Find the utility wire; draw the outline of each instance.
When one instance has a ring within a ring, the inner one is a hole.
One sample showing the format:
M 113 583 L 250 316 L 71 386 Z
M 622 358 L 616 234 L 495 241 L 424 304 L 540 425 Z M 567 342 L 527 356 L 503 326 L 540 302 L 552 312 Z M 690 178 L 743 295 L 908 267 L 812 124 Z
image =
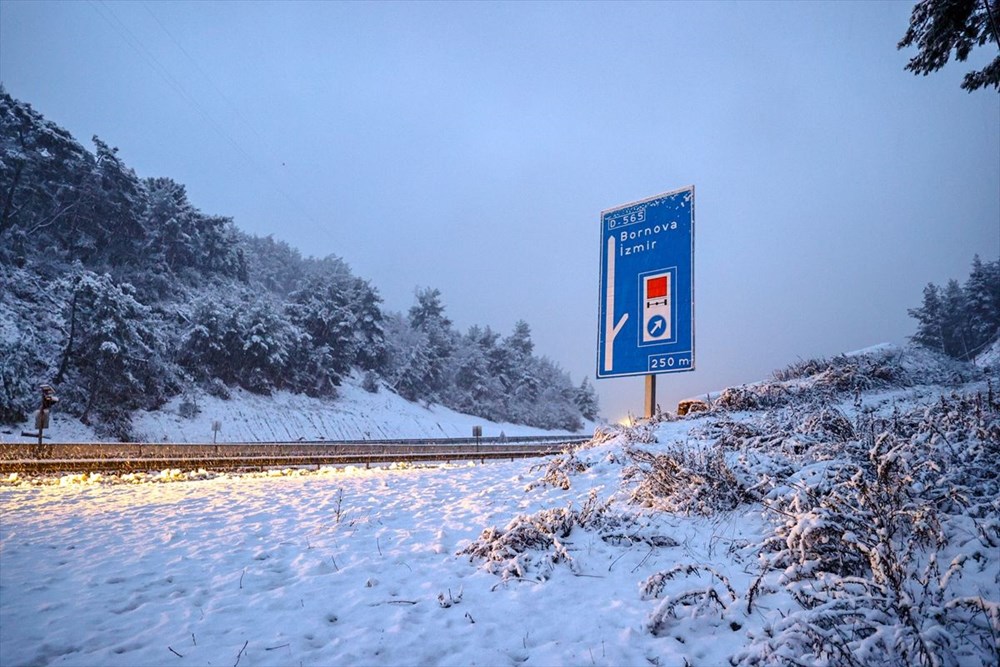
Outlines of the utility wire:
M 204 70 L 199 63 L 149 7 L 149 2 L 143 2 L 142 6 L 167 36 L 222 99 L 228 104 L 230 108 L 244 123 L 261 143 L 266 143 L 266 139 L 259 133 L 253 125 L 243 114 L 239 106 L 230 99 L 216 83 L 209 73 Z
M 129 46 L 139 54 L 150 68 L 154 71 L 185 101 L 207 122 L 213 131 L 231 145 L 271 186 L 279 194 L 305 217 L 315 224 L 318 224 L 314 217 L 307 211 L 303 205 L 276 184 L 274 175 L 269 173 L 230 135 L 226 132 L 224 127 L 212 117 L 156 57 L 142 43 L 104 0 L 90 0 L 90 4 L 95 10 Z

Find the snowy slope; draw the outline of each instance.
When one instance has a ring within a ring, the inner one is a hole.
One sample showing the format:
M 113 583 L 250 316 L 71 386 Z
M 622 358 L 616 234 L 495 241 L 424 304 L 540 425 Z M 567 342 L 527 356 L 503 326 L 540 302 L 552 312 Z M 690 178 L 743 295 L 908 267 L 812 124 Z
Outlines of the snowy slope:
M 278 471 L 244 475 L 170 471 L 155 475 L 79 476 L 5 480 L 0 485 L 0 664 L 145 665 L 788 665 L 996 665 L 1000 656 L 1000 406 L 995 375 L 918 352 L 891 348 L 796 364 L 769 381 L 723 391 L 710 412 L 600 430 L 589 444 L 550 459 L 481 465 L 365 470 Z
M 985 369 L 996 369 L 1000 368 L 1000 336 L 988 348 L 978 355 L 975 361 L 976 365 Z
M 358 377 L 353 376 L 345 380 L 337 400 L 323 400 L 286 392 L 277 392 L 271 396 L 254 395 L 241 389 L 232 390 L 231 398 L 227 400 L 203 394 L 195 398 L 199 413 L 185 418 L 181 405 L 185 397 L 176 397 L 156 411 L 134 413 L 133 421 L 139 440 L 149 442 L 203 443 L 213 441 L 213 421 L 221 422 L 217 442 L 244 442 L 463 437 L 471 436 L 473 425 L 483 426 L 483 436 L 544 434 L 540 429 L 527 426 L 493 422 L 477 417 L 459 413 L 439 405 L 425 406 L 407 401 L 384 387 L 375 394 L 364 390 Z M 47 434 L 53 441 L 90 442 L 99 440 L 92 429 L 55 410 Z M 21 431 L 34 430 L 27 424 L 0 433 L 0 441 L 25 441 Z M 593 432 L 594 424 L 586 424 L 584 432 Z

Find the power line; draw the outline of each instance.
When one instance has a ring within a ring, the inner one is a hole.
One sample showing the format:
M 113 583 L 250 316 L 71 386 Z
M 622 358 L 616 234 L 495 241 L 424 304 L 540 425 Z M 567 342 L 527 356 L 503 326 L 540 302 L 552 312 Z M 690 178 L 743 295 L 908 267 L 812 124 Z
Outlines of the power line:
M 258 133 L 255 127 L 242 113 L 240 107 L 231 100 L 215 82 L 213 78 L 205 71 L 197 61 L 150 8 L 148 2 L 143 2 L 142 6 L 167 36 L 223 100 L 261 142 L 266 144 L 266 139 Z
M 212 117 L 156 57 L 142 43 L 104 0 L 90 0 L 90 4 L 95 10 L 129 46 L 139 54 L 147 65 L 154 71 L 188 104 L 205 120 L 216 134 L 227 142 L 246 160 L 247 164 L 257 171 L 274 190 L 311 222 L 319 224 L 302 204 L 281 188 L 274 184 L 275 176 L 269 173 L 230 135 L 226 132 L 224 127 Z

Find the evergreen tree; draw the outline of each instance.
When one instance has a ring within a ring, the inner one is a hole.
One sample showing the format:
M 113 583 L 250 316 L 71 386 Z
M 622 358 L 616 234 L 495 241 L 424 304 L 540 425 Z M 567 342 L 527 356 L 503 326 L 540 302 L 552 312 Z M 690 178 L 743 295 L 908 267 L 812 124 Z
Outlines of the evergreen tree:
M 410 324 L 414 329 L 425 330 L 429 327 L 450 328 L 452 323 L 444 314 L 445 308 L 441 300 L 441 291 L 434 288 L 418 288 L 415 293 L 416 302 L 410 309 L 408 315 Z
M 1000 260 L 983 263 L 977 254 L 973 260 L 971 272 L 963 287 L 952 278 L 943 290 L 932 284 L 925 286 L 923 303 L 920 308 L 911 309 L 907 312 L 918 321 L 917 331 L 911 338 L 915 343 L 944 353 L 958 359 L 971 360 L 1000 336 Z
M 352 363 L 364 371 L 378 371 L 385 364 L 386 354 L 385 333 L 383 327 L 384 316 L 380 305 L 382 301 L 377 289 L 368 281 L 352 276 L 345 289 L 348 306 L 352 315 L 351 338 Z
M 244 255 L 248 275 L 253 283 L 281 297 L 286 296 L 298 288 L 306 273 L 306 263 L 299 252 L 284 241 L 277 241 L 271 236 L 261 237 L 244 235 L 239 242 Z
M 286 319 L 279 304 L 268 294 L 241 291 L 227 297 L 217 294 L 200 298 L 190 318 L 190 327 L 181 340 L 181 361 L 185 368 L 202 379 L 218 378 L 227 384 L 235 384 L 255 393 L 267 395 L 276 389 L 312 386 L 295 366 L 294 361 L 308 362 L 301 351 L 306 342 L 304 332 Z
M 39 377 L 30 354 L 28 345 L 19 337 L 5 336 L 2 328 L 0 328 L 0 423 L 12 423 L 24 420 L 35 407 L 34 400 L 37 388 L 30 381 L 32 377 Z
M 477 326 L 473 326 L 458 340 L 452 358 L 454 374 L 450 384 L 451 388 L 445 398 L 445 404 L 458 411 L 479 415 L 492 420 L 502 420 L 506 418 L 503 407 L 504 388 L 499 377 L 492 372 L 490 366 L 490 358 L 495 346 L 497 336 L 488 327 L 484 330 Z
M 958 61 L 965 62 L 973 49 L 991 43 L 1000 47 L 1000 0 L 919 0 L 912 10 L 909 27 L 897 47 L 901 49 L 916 45 L 919 52 L 906 64 L 906 69 L 916 74 L 926 75 L 942 68 L 949 60 L 953 52 Z M 961 87 L 969 91 L 991 86 L 1000 90 L 1000 54 L 979 71 L 973 70 L 965 75 Z
M 528 357 L 533 353 L 534 345 L 531 339 L 531 332 L 529 324 L 523 320 L 518 320 L 515 324 L 514 330 L 510 336 L 506 339 L 505 344 L 518 355 L 522 357 Z
M 419 393 L 426 400 L 433 401 L 440 400 L 447 386 L 449 360 L 454 350 L 456 334 L 451 327 L 451 321 L 445 316 L 440 290 L 427 288 L 416 292 L 416 303 L 409 311 L 408 318 L 410 326 L 413 330 L 421 333 L 426 339 L 426 364 L 423 370 L 423 376 L 415 380 L 420 389 Z
M 176 281 L 179 276 L 183 282 L 190 284 L 197 282 L 200 274 L 195 270 L 197 252 L 196 248 L 198 231 L 196 220 L 198 212 L 188 200 L 184 186 L 168 178 L 155 178 L 145 180 L 147 196 L 142 219 L 144 230 L 143 262 L 137 273 L 137 287 L 160 299 L 177 287 Z
M 108 266 L 118 268 L 124 265 L 134 266 L 141 255 L 137 252 L 144 234 L 140 219 L 145 208 L 145 189 L 133 170 L 125 165 L 118 155 L 118 149 L 110 147 L 96 136 L 92 139 L 95 146 L 95 164 L 92 176 L 87 182 L 92 209 L 89 227 L 95 244 L 90 250 Z
M 306 281 L 301 288 L 290 295 L 286 309 L 291 321 L 309 335 L 312 346 L 321 350 L 328 360 L 330 377 L 334 385 L 339 385 L 342 378 L 349 372 L 354 356 L 352 334 L 353 316 L 346 302 L 346 294 L 335 280 L 316 276 Z
M 427 335 L 422 331 L 412 327 L 408 319 L 398 314 L 392 314 L 385 318 L 386 350 L 386 362 L 383 374 L 389 387 L 403 398 L 412 401 L 429 400 L 426 390 L 426 379 L 430 372 L 431 360 L 429 354 L 430 350 Z
M 0 421 L 19 421 L 33 409 L 39 381 L 51 380 L 65 400 L 59 407 L 123 438 L 131 437 L 128 411 L 156 405 L 181 389 L 180 382 L 199 382 L 220 396 L 230 384 L 260 393 L 283 389 L 333 397 L 338 383 L 355 368 L 383 376 L 387 384 L 409 400 L 436 401 L 492 419 L 518 421 L 546 428 L 566 428 L 591 406 L 592 389 L 586 382 L 577 389 L 552 361 L 536 358 L 529 325 L 521 320 L 504 340 L 489 328 L 472 327 L 464 337 L 454 330 L 438 289 L 419 289 L 407 316 L 382 314 L 379 292 L 338 258 L 305 259 L 285 242 L 239 234 L 230 218 L 203 214 L 189 201 L 184 186 L 168 178 L 139 179 L 114 148 L 95 136 L 91 154 L 66 132 L 0 88 Z
M 128 284 L 115 284 L 108 274 L 100 276 L 86 270 L 79 270 L 63 281 L 61 286 L 67 293 L 66 316 L 69 326 L 54 385 L 66 384 L 66 390 L 61 392 L 79 411 L 82 420 L 86 423 L 96 414 L 99 422 L 115 423 L 115 435 L 124 438 L 129 436 L 128 411 L 154 407 L 163 402 L 173 388 L 176 376 L 171 366 L 164 360 L 155 336 L 156 326 L 149 308 L 135 300 L 133 288 Z
M 952 357 L 964 360 L 971 360 L 973 347 L 970 343 L 968 309 L 965 294 L 956 279 L 950 279 L 941 296 L 942 312 L 942 334 L 945 353 Z
M 575 393 L 575 403 L 581 414 L 585 419 L 592 421 L 596 420 L 598 416 L 599 404 L 595 389 L 586 376 Z
M 509 415 L 513 421 L 527 423 L 544 384 L 539 377 L 537 360 L 532 357 L 534 345 L 531 339 L 530 326 L 520 319 L 515 325 L 514 331 L 502 342 L 508 356 L 509 371 L 505 388 Z
M 234 338 L 228 343 L 237 350 L 238 366 L 234 369 L 236 377 L 241 386 L 253 392 L 268 395 L 275 389 L 295 388 L 295 372 L 289 372 L 297 348 L 303 344 L 301 331 L 284 317 L 280 307 L 270 295 L 264 295 L 248 300 L 249 304 L 235 313 L 238 324 Z
M 977 254 L 973 260 L 972 269 L 963 289 L 968 315 L 969 335 L 974 354 L 979 352 L 997 337 L 1000 329 L 1000 261 L 983 263 Z
M 28 104 L 15 100 L 0 85 L 0 254 L 19 255 L 29 250 L 62 246 L 55 231 L 66 227 L 82 213 L 81 183 L 91 172 L 94 159 L 67 131 L 46 120 Z
M 231 313 L 237 304 L 226 302 L 222 296 L 199 296 L 191 305 L 191 310 L 185 317 L 189 327 L 181 334 L 179 357 L 182 367 L 196 379 L 202 381 L 218 378 L 224 382 L 234 382 L 235 378 L 230 370 L 234 363 L 232 351 L 226 346 L 228 338 L 227 329 L 232 322 Z
M 566 373 L 550 360 L 544 357 L 533 361 L 534 373 L 538 380 L 536 399 L 521 408 L 526 416 L 524 423 L 541 428 L 552 430 L 578 431 L 582 426 L 579 409 L 575 404 L 576 391 Z
M 920 308 L 908 309 L 909 316 L 918 320 L 917 332 L 910 339 L 920 345 L 944 353 L 945 351 L 943 329 L 943 308 L 940 295 L 940 288 L 929 282 L 925 287 L 923 293 L 923 302 Z

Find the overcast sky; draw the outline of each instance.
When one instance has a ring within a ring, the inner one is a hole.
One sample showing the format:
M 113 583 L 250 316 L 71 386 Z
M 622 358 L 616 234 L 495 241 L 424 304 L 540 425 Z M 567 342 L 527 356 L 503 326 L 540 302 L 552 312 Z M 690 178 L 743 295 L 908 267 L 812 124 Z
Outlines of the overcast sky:
M 306 255 L 338 255 L 378 287 L 389 310 L 407 310 L 417 286 L 438 287 L 456 325 L 488 324 L 507 335 L 518 318 L 531 324 L 537 352 L 556 360 L 578 382 L 596 373 L 600 211 L 691 184 L 696 186 L 696 371 L 659 377 L 660 403 L 670 410 L 679 398 L 758 379 L 794 360 L 905 340 L 914 330 L 905 310 L 920 304 L 923 285 L 966 278 L 974 253 L 993 260 L 1000 254 L 1000 95 L 991 90 L 969 94 L 958 87 L 968 64 L 954 63 L 926 78 L 903 71 L 910 53 L 895 49 L 908 24 L 912 2 L 663 3 L 468 3 L 0 2 L 0 79 L 6 88 L 87 144 L 94 133 L 112 145 L 141 176 L 168 176 L 186 185 L 192 202 L 206 213 L 230 215 L 244 231 L 285 240 Z M 596 381 L 604 414 L 613 419 L 642 410 L 642 377 Z M 989 44 L 971 59 L 980 65 L 997 50 Z

